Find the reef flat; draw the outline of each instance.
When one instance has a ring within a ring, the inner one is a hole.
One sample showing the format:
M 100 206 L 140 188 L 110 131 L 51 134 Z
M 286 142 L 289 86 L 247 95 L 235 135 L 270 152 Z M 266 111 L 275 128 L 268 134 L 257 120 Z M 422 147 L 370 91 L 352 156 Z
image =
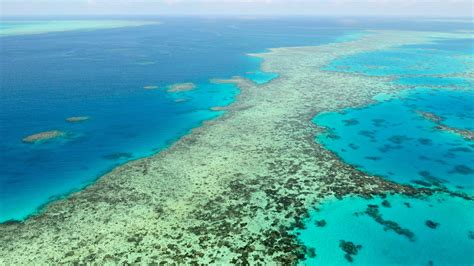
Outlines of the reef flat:
M 84 190 L 46 206 L 43 212 L 22 222 L 11 222 L 0 225 L 0 264 L 51 263 L 187 263 L 293 264 L 310 254 L 289 231 L 301 226 L 310 209 L 324 198 L 331 196 L 341 197 L 350 194 L 368 197 L 390 193 L 398 193 L 414 196 L 433 193 L 428 189 L 401 185 L 373 176 L 369 176 L 342 162 L 333 154 L 314 141 L 314 136 L 321 132 L 311 121 L 316 114 L 366 104 L 378 93 L 397 93 L 401 88 L 383 78 L 321 70 L 334 59 L 359 53 L 387 49 L 402 45 L 426 43 L 436 37 L 463 38 L 461 34 L 447 34 L 423 32 L 377 31 L 356 40 L 313 47 L 277 48 L 256 56 L 264 58 L 263 71 L 279 74 L 278 78 L 262 85 L 237 77 L 224 82 L 236 83 L 241 90 L 238 100 L 226 109 L 226 114 L 194 130 L 167 149 L 153 156 L 128 163 L 115 169 Z

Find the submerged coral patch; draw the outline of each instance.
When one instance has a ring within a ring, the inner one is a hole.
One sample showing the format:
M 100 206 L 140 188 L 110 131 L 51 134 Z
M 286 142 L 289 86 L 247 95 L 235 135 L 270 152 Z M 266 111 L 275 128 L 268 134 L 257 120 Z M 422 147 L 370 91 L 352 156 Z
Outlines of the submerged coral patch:
M 470 175 L 474 174 L 474 170 L 470 167 L 466 165 L 457 165 L 449 172 L 452 173 L 456 173 L 464 175 Z
M 378 205 L 369 204 L 365 212 L 368 216 L 372 218 L 378 223 L 384 226 L 384 230 L 387 231 L 391 230 L 400 235 L 407 237 L 410 241 L 414 241 L 415 237 L 415 235 L 413 232 L 406 228 L 401 227 L 397 222 L 391 220 L 387 220 L 383 218 L 379 211 L 379 209 Z
M 362 247 L 362 245 L 358 244 L 354 244 L 353 242 L 342 240 L 340 240 L 340 242 L 339 246 L 345 253 L 344 257 L 350 262 L 353 262 L 353 256 L 357 255 L 357 254 Z
M 439 225 L 440 224 L 431 220 L 427 220 L 425 223 L 427 227 L 428 227 L 432 229 L 436 229 Z
M 107 154 L 109 155 L 105 155 L 102 157 L 109 160 L 113 160 L 128 159 L 133 158 L 133 154 L 132 153 L 124 152 L 116 152 L 118 153 Z
M 356 119 L 351 119 L 347 120 L 343 120 L 344 125 L 346 126 L 350 126 L 359 124 L 359 121 Z

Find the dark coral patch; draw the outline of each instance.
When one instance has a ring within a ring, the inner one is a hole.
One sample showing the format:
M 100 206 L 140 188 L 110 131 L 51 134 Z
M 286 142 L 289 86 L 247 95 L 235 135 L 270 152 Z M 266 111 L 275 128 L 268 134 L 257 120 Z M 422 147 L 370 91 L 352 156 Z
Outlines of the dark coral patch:
M 410 241 L 414 241 L 415 236 L 413 232 L 408 229 L 404 228 L 402 228 L 399 224 L 394 221 L 388 220 L 383 219 L 382 215 L 380 213 L 378 206 L 376 205 L 369 204 L 365 212 L 366 214 L 372 218 L 378 223 L 384 226 L 384 231 L 392 230 L 398 234 L 407 237 Z
M 465 175 L 474 174 L 474 170 L 471 168 L 465 165 L 457 165 L 449 172 L 451 173 L 455 173 Z
M 128 159 L 133 158 L 133 154 L 132 153 L 124 152 L 116 152 L 118 153 L 114 153 L 103 156 L 103 158 L 110 160 Z
M 383 206 L 387 208 L 390 208 L 391 206 L 390 202 L 386 200 L 383 200 L 381 204 Z
M 376 161 L 380 160 L 382 158 L 375 156 L 366 156 L 365 158 L 369 160 Z
M 351 143 L 348 145 L 351 149 L 355 150 L 359 149 L 359 146 L 353 143 Z
M 319 227 L 324 227 L 327 223 L 324 219 L 322 220 L 317 220 L 315 221 L 315 225 Z
M 431 220 L 428 220 L 425 222 L 426 226 L 427 226 L 432 229 L 436 229 L 439 225 L 440 224 Z
M 426 187 L 429 187 L 433 185 L 429 182 L 421 180 L 412 180 L 411 182 L 418 185 Z
M 349 119 L 347 120 L 343 120 L 345 126 L 351 126 L 359 124 L 359 121 L 356 119 Z
M 412 139 L 413 138 L 410 138 L 404 135 L 395 135 L 391 136 L 388 140 L 393 143 L 397 144 L 401 144 Z
M 473 151 L 472 150 L 468 148 L 464 147 L 461 147 L 457 148 L 452 148 L 448 150 L 451 152 L 465 152 L 469 153 Z
M 314 258 L 316 257 L 316 253 L 315 248 L 308 248 L 307 251 L 307 256 L 310 258 Z
M 425 178 L 429 178 L 432 177 L 429 171 L 420 171 L 418 174 L 423 177 Z
M 431 146 L 433 143 L 431 139 L 424 138 L 420 138 L 419 137 L 418 142 L 423 145 Z
M 11 219 L 13 220 L 8 220 L 0 223 L 2 225 L 17 225 L 22 223 L 22 222 L 18 220 L 15 220 Z
M 344 256 L 349 262 L 353 262 L 353 256 L 357 255 L 358 251 L 362 248 L 362 245 L 357 245 L 352 242 L 343 240 L 340 240 L 340 242 L 339 247 L 345 252 L 345 256 Z
M 363 131 L 359 131 L 358 134 L 366 137 L 370 139 L 374 139 L 375 137 L 375 135 L 376 131 L 374 130 L 371 131 L 367 130 L 361 130 Z
M 380 127 L 384 126 L 383 124 L 387 121 L 384 119 L 372 119 L 372 124 L 376 127 Z
M 398 145 L 396 145 L 396 146 L 387 144 L 377 149 L 381 152 L 384 153 L 385 153 L 389 151 L 402 148 L 402 146 Z

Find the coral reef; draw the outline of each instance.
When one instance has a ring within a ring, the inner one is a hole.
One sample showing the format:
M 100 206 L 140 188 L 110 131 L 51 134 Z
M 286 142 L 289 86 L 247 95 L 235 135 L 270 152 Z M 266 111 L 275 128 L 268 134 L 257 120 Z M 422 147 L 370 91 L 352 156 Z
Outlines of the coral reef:
M 267 84 L 257 85 L 245 79 L 235 77 L 227 81 L 215 81 L 236 83 L 242 89 L 237 101 L 228 107 L 225 114 L 195 129 L 165 150 L 151 157 L 130 162 L 116 168 L 85 189 L 48 205 L 43 211 L 21 223 L 0 224 L 0 264 L 130 264 L 134 263 L 193 264 L 273 264 L 292 265 L 313 253 L 297 241 L 291 230 L 301 225 L 309 210 L 326 197 L 334 196 L 338 198 L 354 194 L 368 198 L 389 193 L 400 193 L 411 196 L 434 193 L 428 188 L 419 188 L 394 183 L 375 176 L 368 175 L 345 163 L 314 140 L 315 136 L 323 131 L 310 121 L 316 114 L 369 103 L 378 93 L 396 93 L 402 88 L 387 82 L 384 78 L 326 71 L 321 69 L 338 57 L 399 46 L 428 42 L 434 37 L 454 37 L 459 35 L 424 32 L 376 31 L 369 35 L 353 41 L 311 47 L 276 48 L 255 56 L 264 58 L 263 71 L 276 73 L 280 76 Z M 367 209 L 373 218 L 382 222 L 384 226 L 410 237 L 409 232 L 381 218 L 376 207 Z M 342 248 L 350 251 L 350 259 L 354 254 L 354 248 L 345 243 Z
M 425 223 L 427 227 L 428 227 L 432 229 L 436 229 L 439 225 L 440 224 L 431 220 L 427 220 Z
M 381 205 L 385 207 L 390 208 L 391 206 L 390 202 L 386 200 L 383 200 L 381 204 Z
M 57 130 L 50 130 L 52 131 L 47 131 L 41 132 L 31 135 L 27 136 L 21 140 L 25 143 L 37 143 L 44 142 L 55 139 L 60 137 L 65 136 L 65 133 L 61 131 Z
M 384 226 L 384 230 L 386 231 L 391 230 L 400 235 L 407 237 L 410 241 L 414 241 L 415 240 L 415 236 L 413 232 L 406 228 L 401 227 L 399 224 L 394 221 L 389 220 L 385 220 L 380 213 L 378 205 L 375 205 L 369 204 L 365 212 L 365 214 L 366 214 L 372 218 L 378 223 Z
M 88 116 L 73 116 L 75 117 L 70 117 L 66 118 L 66 121 L 69 122 L 73 123 L 78 122 L 83 122 L 88 120 L 91 118 Z
M 474 141 L 474 131 L 465 129 L 461 129 L 452 127 L 450 127 L 442 123 L 444 119 L 441 117 L 429 112 L 418 111 L 417 113 L 421 115 L 424 118 L 436 124 L 435 128 L 439 130 L 449 132 L 460 135 L 461 136 L 467 140 L 472 141 Z
M 327 223 L 324 219 L 323 220 L 319 220 L 315 221 L 316 226 L 320 227 L 324 227 Z
M 340 244 L 339 245 L 341 249 L 345 252 L 345 256 L 344 256 L 349 262 L 353 262 L 353 256 L 357 255 L 358 251 L 363 247 L 361 245 L 357 245 L 352 242 L 343 240 L 340 240 Z
M 196 85 L 193 83 L 176 83 L 178 84 L 174 84 L 168 87 L 167 91 L 170 92 L 179 92 L 188 91 L 192 90 L 196 88 Z

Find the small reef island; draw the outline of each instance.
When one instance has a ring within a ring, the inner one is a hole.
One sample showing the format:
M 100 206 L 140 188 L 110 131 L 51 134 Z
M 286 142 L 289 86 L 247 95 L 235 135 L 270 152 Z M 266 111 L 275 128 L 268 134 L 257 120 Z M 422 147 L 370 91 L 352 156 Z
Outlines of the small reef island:
M 66 118 L 66 121 L 72 123 L 83 122 L 88 120 L 91 118 L 88 116 L 72 116 L 74 117 L 70 117 Z
M 146 90 L 155 90 L 159 88 L 159 86 L 153 85 L 149 85 L 142 87 Z
M 194 90 L 196 87 L 197 86 L 193 83 L 177 83 L 179 84 L 174 84 L 170 86 L 169 87 L 167 90 L 169 92 L 181 92 Z
M 401 112 L 414 103 L 397 105 L 401 93 L 411 89 L 396 82 L 392 76 L 379 74 L 369 75 L 361 71 L 335 71 L 328 69 L 335 61 L 373 53 L 401 53 L 398 48 L 433 45 L 440 40 L 463 40 L 472 38 L 472 33 L 398 30 L 371 30 L 352 38 L 315 45 L 279 47 L 252 54 L 252 59 L 261 60 L 262 73 L 274 73 L 270 82 L 256 82 L 243 74 L 227 79 L 211 79 L 212 84 L 239 88 L 234 101 L 222 101 L 210 106 L 194 102 L 192 92 L 201 93 L 202 83 L 166 83 L 174 85 L 163 86 L 151 77 L 131 87 L 134 95 L 121 98 L 112 93 L 122 105 L 143 92 L 146 105 L 136 104 L 129 110 L 161 105 L 180 108 L 177 120 L 205 114 L 207 118 L 185 134 L 150 156 L 129 151 L 138 141 L 101 157 L 101 161 L 114 162 L 114 168 L 75 192 L 49 201 L 37 212 L 23 219 L 10 220 L 0 224 L 0 265 L 63 264 L 244 265 L 381 265 L 407 262 L 414 265 L 460 264 L 473 265 L 474 221 L 467 210 L 472 210 L 474 201 L 469 185 L 473 173 L 468 156 L 474 146 L 470 129 L 455 129 L 456 122 L 445 120 L 439 115 L 423 110 Z M 441 141 L 451 141 L 441 160 L 425 151 L 409 163 L 411 172 L 396 172 L 398 165 L 388 159 L 404 157 L 402 151 L 414 146 L 417 150 L 435 146 L 429 134 L 441 134 Z M 138 139 L 137 135 L 122 133 L 123 123 L 100 128 L 118 143 Z M 25 137 L 22 142 L 35 143 L 64 136 L 64 132 L 51 130 Z M 364 121 L 353 113 L 367 111 L 366 105 L 389 109 L 383 119 L 374 116 Z M 390 130 L 404 123 L 429 128 L 416 136 Z M 167 109 L 154 109 L 150 116 L 131 116 L 127 119 L 149 123 L 152 117 L 172 113 Z M 81 124 L 67 124 L 60 115 L 60 122 L 73 129 L 92 125 L 100 117 L 88 111 L 94 121 Z M 86 122 L 90 116 L 76 116 L 65 119 L 69 123 Z M 150 94 L 166 94 L 166 100 L 157 104 Z M 343 144 L 332 142 L 343 138 L 347 134 L 356 140 Z M 353 161 L 357 154 L 364 154 L 361 160 L 372 172 Z M 333 118 L 326 124 L 313 122 L 319 116 Z M 362 58 L 362 66 L 374 71 L 390 67 L 366 67 L 368 61 Z M 456 177 L 451 184 L 439 169 Z M 408 67 L 403 65 L 395 70 L 403 74 Z M 147 40 L 139 30 L 136 40 Z M 144 91 L 158 89 L 155 83 L 165 90 L 156 92 Z M 87 137 L 76 142 L 89 144 Z M 375 100 L 382 95 L 392 100 Z M 119 110 L 121 119 L 128 110 Z M 420 170 L 410 165 L 424 164 Z M 472 61 L 465 60 L 472 72 Z M 362 124 L 370 129 L 356 128 Z
M 22 139 L 23 142 L 31 144 L 49 141 L 57 138 L 65 136 L 65 133 L 61 131 L 57 130 L 53 130 L 49 131 L 45 131 L 30 135 Z

